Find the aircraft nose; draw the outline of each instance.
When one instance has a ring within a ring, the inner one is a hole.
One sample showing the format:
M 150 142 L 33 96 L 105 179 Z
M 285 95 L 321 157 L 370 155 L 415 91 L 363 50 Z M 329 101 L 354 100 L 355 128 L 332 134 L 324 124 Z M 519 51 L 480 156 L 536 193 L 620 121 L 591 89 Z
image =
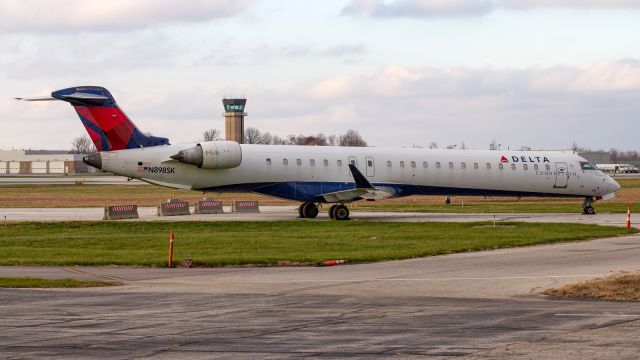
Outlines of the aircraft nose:
M 610 183 L 612 188 L 612 192 L 618 191 L 621 187 L 614 179 L 610 178 Z

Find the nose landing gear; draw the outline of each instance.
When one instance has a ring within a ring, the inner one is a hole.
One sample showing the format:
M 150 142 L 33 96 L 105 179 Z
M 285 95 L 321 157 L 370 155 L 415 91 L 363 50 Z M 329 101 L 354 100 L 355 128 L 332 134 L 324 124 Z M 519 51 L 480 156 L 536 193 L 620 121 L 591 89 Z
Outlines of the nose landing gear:
M 593 202 L 594 201 L 592 197 L 586 197 L 583 202 L 582 206 L 583 210 L 583 214 L 588 215 L 595 215 L 596 213 L 594 207 L 592 206 Z

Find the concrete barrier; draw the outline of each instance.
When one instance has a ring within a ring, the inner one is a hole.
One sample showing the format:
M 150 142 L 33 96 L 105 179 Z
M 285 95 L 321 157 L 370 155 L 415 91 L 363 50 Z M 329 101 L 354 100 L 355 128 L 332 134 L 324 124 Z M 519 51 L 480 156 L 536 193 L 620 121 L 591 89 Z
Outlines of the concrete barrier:
M 237 213 L 259 213 L 259 206 L 258 201 L 248 200 L 243 200 L 241 201 L 234 201 L 232 204 L 232 212 Z
M 131 219 L 135 219 L 140 217 L 137 210 L 137 205 L 122 205 L 118 206 L 104 206 L 104 213 L 103 220 L 108 220 Z
M 167 202 L 160 203 L 157 208 L 157 216 L 171 216 L 186 215 L 190 215 L 189 203 L 184 201 L 180 201 L 176 199 L 172 199 Z
M 194 210 L 194 214 L 223 214 L 224 212 L 223 205 L 222 201 L 218 201 L 208 198 L 204 198 L 197 201 Z

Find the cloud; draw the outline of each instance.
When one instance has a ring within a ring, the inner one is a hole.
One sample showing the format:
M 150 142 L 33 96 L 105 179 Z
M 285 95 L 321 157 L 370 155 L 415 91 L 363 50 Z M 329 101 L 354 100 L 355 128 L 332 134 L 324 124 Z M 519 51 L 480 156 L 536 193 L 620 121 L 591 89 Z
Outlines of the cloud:
M 246 124 L 281 136 L 290 134 L 341 133 L 350 128 L 358 129 L 368 142 L 375 146 L 396 146 L 427 145 L 434 140 L 442 146 L 464 142 L 473 148 L 486 148 L 493 139 L 504 145 L 518 148 L 523 145 L 539 148 L 568 148 L 574 140 L 585 147 L 637 149 L 637 140 L 632 136 L 620 136 L 621 131 L 627 134 L 640 133 L 640 101 L 640 60 L 601 61 L 583 64 L 545 67 L 505 68 L 486 67 L 482 68 L 391 65 L 370 73 L 329 76 L 283 88 L 259 84 L 245 90 L 248 101 Z M 197 139 L 208 128 L 223 129 L 222 108 L 220 100 L 223 96 L 222 89 L 200 85 L 161 86 L 141 88 L 121 81 L 110 89 L 123 109 L 143 131 L 170 138 L 175 143 Z M 83 131 L 80 123 L 70 107 L 60 103 L 25 103 L 0 99 L 0 118 L 12 119 L 4 134 L 5 146 L 66 147 L 72 138 Z M 48 93 L 51 89 L 24 93 L 36 95 Z
M 550 7 L 557 8 L 601 8 L 605 9 L 622 8 L 640 8 L 640 3 L 636 0 L 542 0 L 395 0 L 391 1 L 373 0 L 352 0 L 342 11 L 342 15 L 365 15 L 373 17 L 386 18 L 406 17 L 413 18 L 426 18 L 472 16 L 480 16 L 489 14 L 499 9 L 521 10 Z
M 30 0 L 5 0 L 0 2 L 0 30 L 16 32 L 48 32 L 71 31 L 116 31 L 151 26 L 168 23 L 191 22 L 200 22 L 235 16 L 248 8 L 255 1 L 251 0 L 193 0 L 185 4 L 178 4 L 171 0 L 131 0 L 85 1 L 63 0 L 52 1 Z

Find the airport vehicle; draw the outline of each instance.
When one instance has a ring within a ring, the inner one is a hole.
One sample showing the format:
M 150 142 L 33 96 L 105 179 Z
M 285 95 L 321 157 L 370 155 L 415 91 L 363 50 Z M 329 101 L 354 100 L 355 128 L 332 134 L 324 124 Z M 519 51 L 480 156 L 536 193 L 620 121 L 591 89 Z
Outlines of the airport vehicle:
M 639 171 L 637 167 L 633 165 L 629 164 L 596 164 L 597 168 L 607 173 L 617 174 L 622 173 L 638 173 Z
M 315 218 L 319 213 L 318 205 L 330 203 L 329 215 L 332 219 L 343 220 L 349 219 L 348 203 L 360 200 L 375 200 L 419 194 L 432 195 L 527 196 L 576 197 L 584 198 L 583 207 L 584 214 L 594 214 L 593 201 L 611 197 L 620 187 L 614 180 L 581 157 L 571 153 L 535 151 L 448 150 L 404 148 L 263 145 L 240 144 L 229 141 L 213 141 L 185 144 L 171 144 L 167 138 L 144 135 L 120 109 L 107 89 L 95 86 L 83 86 L 54 91 L 49 98 L 17 98 L 28 101 L 59 100 L 69 102 L 76 111 L 99 152 L 84 157 L 84 162 L 96 168 L 161 186 L 207 192 L 248 191 L 301 202 L 299 213 L 302 218 Z

